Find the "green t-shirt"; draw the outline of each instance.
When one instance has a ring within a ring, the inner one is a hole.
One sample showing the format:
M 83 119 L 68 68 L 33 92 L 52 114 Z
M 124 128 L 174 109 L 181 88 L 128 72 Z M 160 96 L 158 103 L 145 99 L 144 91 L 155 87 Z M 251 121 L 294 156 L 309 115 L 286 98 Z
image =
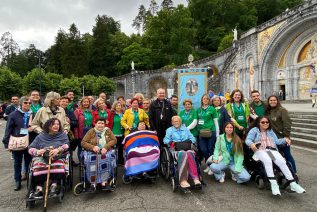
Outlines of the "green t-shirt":
M 120 122 L 122 118 L 122 114 L 115 114 L 114 117 L 114 119 L 112 131 L 115 136 L 122 136 L 123 134 L 123 129 Z
M 200 108 L 197 110 L 198 124 L 198 130 L 205 129 L 210 129 L 213 131 L 217 130 L 216 129 L 214 123 L 214 118 L 217 118 L 217 114 L 216 109 L 212 106 L 208 106 L 208 107 L 204 109 L 205 108 Z
M 239 108 L 234 102 L 233 107 L 234 117 L 237 122 L 239 125 L 244 127 L 245 129 L 247 126 L 247 121 L 244 109 L 241 103 L 239 104 Z
M 91 127 L 91 125 L 92 127 L 93 117 L 90 111 L 86 110 L 85 109 L 83 113 L 84 113 L 85 120 L 84 125 L 86 127 Z
M 253 104 L 252 105 L 252 106 L 257 116 L 264 116 L 265 112 L 265 108 L 263 103 L 259 104 L 261 105 L 256 105 L 255 103 Z
M 192 123 L 194 119 L 197 119 L 197 112 L 193 109 L 192 109 L 188 112 L 185 111 L 187 110 L 182 110 L 179 114 L 179 115 L 181 118 L 183 124 L 187 127 Z M 189 131 L 195 136 L 199 135 L 198 134 L 198 131 L 196 126 L 195 128 Z
M 108 115 L 106 109 L 104 112 L 98 111 L 99 118 L 102 118 L 107 119 Z

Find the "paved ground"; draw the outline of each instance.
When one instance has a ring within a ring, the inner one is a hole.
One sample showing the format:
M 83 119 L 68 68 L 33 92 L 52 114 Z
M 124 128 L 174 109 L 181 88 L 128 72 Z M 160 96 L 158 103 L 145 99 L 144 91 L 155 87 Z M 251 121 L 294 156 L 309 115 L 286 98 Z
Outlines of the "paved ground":
M 84 195 L 76 197 L 70 192 L 66 193 L 64 201 L 61 205 L 53 200 L 48 203 L 50 211 L 223 211 L 305 211 L 317 211 L 317 180 L 316 176 L 317 170 L 317 153 L 309 151 L 293 148 L 293 153 L 297 162 L 301 184 L 307 189 L 307 193 L 300 195 L 283 191 L 281 197 L 277 198 L 272 196 L 270 190 L 261 190 L 257 189 L 255 183 L 251 182 L 246 185 L 237 185 L 228 176 L 224 184 L 220 184 L 209 177 L 205 176 L 205 180 L 208 185 L 201 191 L 196 191 L 189 194 L 184 194 L 178 191 L 173 194 L 170 184 L 161 178 L 156 184 L 141 182 L 135 183 L 131 185 L 123 185 L 121 179 L 119 179 L 117 191 L 110 193 L 100 193 Z M 25 211 L 25 182 L 23 182 L 23 188 L 16 193 L 13 189 L 14 184 L 13 175 L 13 162 L 10 158 L 10 154 L 0 144 L 0 211 Z M 38 203 L 33 211 L 42 211 L 42 206 Z M 3 135 L 3 130 L 5 123 L 0 128 L 0 139 Z M 119 169 L 120 176 L 122 176 L 122 166 Z M 75 169 L 76 174 L 79 171 Z

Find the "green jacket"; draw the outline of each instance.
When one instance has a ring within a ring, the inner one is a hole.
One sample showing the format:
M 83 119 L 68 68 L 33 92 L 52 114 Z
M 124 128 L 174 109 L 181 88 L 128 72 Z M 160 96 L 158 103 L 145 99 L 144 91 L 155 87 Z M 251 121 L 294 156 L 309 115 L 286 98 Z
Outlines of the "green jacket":
M 225 136 L 225 134 L 221 134 L 217 139 L 215 146 L 213 157 L 213 160 L 218 160 L 218 159 L 221 154 L 223 158 L 222 161 L 223 163 L 227 165 L 230 163 L 230 154 L 227 149 L 224 136 Z M 243 167 L 244 155 L 242 154 L 235 153 L 233 157 L 234 159 L 235 172 L 241 173 L 240 172 L 242 171 Z
M 278 138 L 289 137 L 290 137 L 291 131 L 291 127 L 292 123 L 288 112 L 285 108 L 281 107 L 277 108 L 275 108 L 270 110 L 269 114 L 266 114 L 269 118 L 270 119 L 273 131 L 275 132 L 278 137 Z
M 236 126 L 240 126 L 237 121 L 236 122 L 235 115 L 233 109 L 233 103 L 229 103 L 224 107 L 226 108 L 228 113 L 231 118 L 231 120 L 235 125 Z M 248 121 L 250 114 L 250 108 L 248 103 L 246 101 L 245 103 L 241 103 L 244 110 L 245 116 L 246 116 L 246 120 Z

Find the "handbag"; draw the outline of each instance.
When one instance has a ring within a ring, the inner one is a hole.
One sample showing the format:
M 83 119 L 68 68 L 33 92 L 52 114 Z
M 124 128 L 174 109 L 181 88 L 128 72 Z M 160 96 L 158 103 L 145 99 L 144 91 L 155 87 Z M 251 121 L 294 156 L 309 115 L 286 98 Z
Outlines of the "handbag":
M 29 134 L 21 137 L 12 136 L 12 134 L 9 139 L 8 149 L 12 151 L 18 151 L 27 149 L 29 145 Z M 32 113 L 29 118 L 29 120 L 28 125 L 30 125 L 32 117 Z M 26 125 L 25 128 L 27 127 Z
M 192 149 L 191 146 L 192 142 L 189 140 L 184 140 L 186 141 L 179 142 L 175 142 L 174 145 L 175 151 L 179 151 L 184 150 L 182 151 L 187 151 Z
M 199 133 L 199 136 L 203 138 L 210 138 L 212 135 L 212 131 L 209 129 L 201 129 Z
M 18 151 L 27 149 L 27 148 L 29 144 L 29 135 L 24 135 L 26 136 L 20 137 L 10 136 L 9 140 L 8 149 L 12 151 Z

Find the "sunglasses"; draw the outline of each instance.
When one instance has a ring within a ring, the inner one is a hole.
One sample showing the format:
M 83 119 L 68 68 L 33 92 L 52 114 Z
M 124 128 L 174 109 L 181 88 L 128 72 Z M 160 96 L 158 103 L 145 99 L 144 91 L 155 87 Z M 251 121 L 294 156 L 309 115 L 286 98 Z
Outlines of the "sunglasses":
M 264 124 L 269 124 L 269 122 L 267 121 L 262 121 L 259 123 Z
M 23 102 L 23 104 L 27 104 L 30 105 L 32 103 L 30 102 Z

